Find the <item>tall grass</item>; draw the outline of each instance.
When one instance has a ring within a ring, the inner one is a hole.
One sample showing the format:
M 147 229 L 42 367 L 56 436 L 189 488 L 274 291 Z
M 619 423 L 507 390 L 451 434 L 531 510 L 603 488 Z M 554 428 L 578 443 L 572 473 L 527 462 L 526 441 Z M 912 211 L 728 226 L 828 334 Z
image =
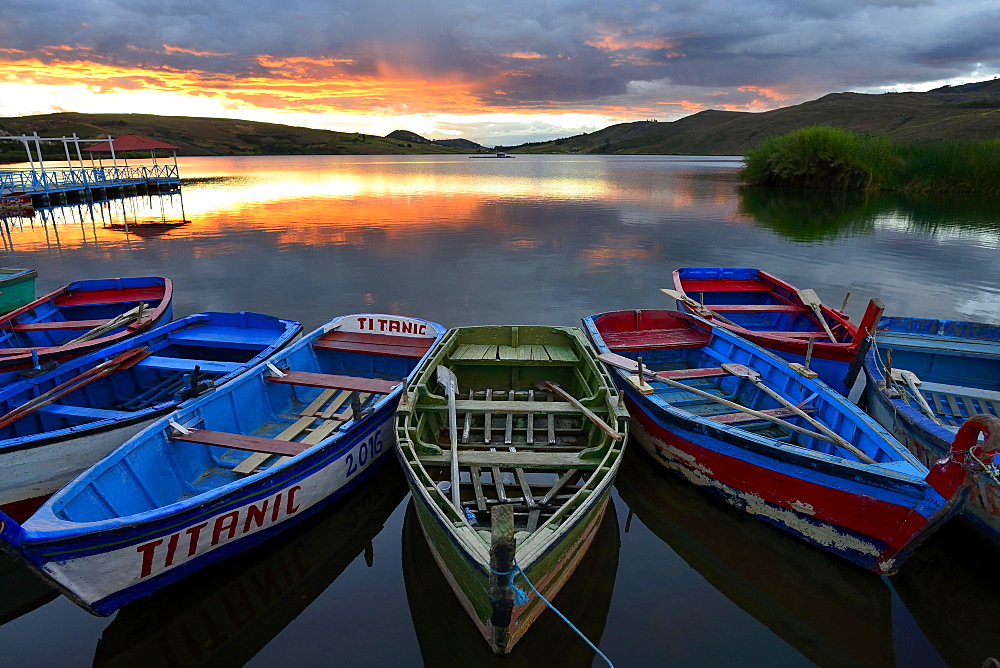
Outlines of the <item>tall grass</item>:
M 1000 192 L 1000 140 L 980 142 L 931 142 L 897 145 L 884 136 L 865 136 L 826 126 L 812 126 L 767 139 L 746 154 L 741 177 L 751 185 L 781 185 L 819 188 L 929 192 L 961 191 Z

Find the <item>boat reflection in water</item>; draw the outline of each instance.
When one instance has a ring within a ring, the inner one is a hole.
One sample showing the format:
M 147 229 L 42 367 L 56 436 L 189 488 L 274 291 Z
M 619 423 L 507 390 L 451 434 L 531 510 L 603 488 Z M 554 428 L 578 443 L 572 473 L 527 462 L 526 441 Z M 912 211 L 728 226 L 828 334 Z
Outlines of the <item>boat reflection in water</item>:
M 121 609 L 102 635 L 96 650 L 94 666 L 148 666 L 242 665 L 253 657 L 318 597 L 362 552 L 369 567 L 373 564 L 372 542 L 407 492 L 407 486 L 398 466 L 379 466 L 366 483 L 317 516 L 274 541 L 270 541 Z
M 969 528 L 952 521 L 928 539 L 890 582 L 929 641 L 940 654 L 945 664 L 951 666 L 987 666 L 989 658 L 1000 659 L 1000 624 L 996 615 L 1000 607 L 1000 579 L 997 574 L 997 552 Z
M 826 666 L 895 666 L 892 630 L 891 591 L 880 577 L 824 552 L 702 493 L 694 486 L 661 470 L 661 466 L 641 449 L 630 450 L 614 483 L 619 495 L 638 519 L 719 591 L 815 664 Z
M 402 564 L 406 593 L 415 630 L 425 666 L 502 666 L 506 668 L 521 666 L 591 666 L 597 654 L 565 622 L 548 608 L 543 612 L 509 655 L 502 657 L 495 656 L 449 586 L 436 563 L 423 534 L 411 499 L 408 505 L 403 525 L 402 546 Z M 552 602 L 590 641 L 599 646 L 608 616 L 618 565 L 620 538 L 617 516 L 612 497 L 593 541 L 574 573 Z M 517 578 L 514 583 L 521 589 L 528 589 L 522 578 Z
M 20 562 L 16 561 L 4 552 L 0 552 L 0 626 L 9 622 L 38 608 L 59 596 L 59 592 L 47 584 Z

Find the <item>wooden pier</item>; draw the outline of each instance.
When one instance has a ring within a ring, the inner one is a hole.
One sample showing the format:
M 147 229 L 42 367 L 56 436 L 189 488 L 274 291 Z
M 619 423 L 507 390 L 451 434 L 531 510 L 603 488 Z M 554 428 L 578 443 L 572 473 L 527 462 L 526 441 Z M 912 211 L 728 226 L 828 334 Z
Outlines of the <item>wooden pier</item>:
M 176 190 L 180 184 L 179 171 L 174 153 L 173 164 L 156 164 L 155 149 L 175 149 L 179 147 L 146 137 L 127 135 L 113 139 L 109 136 L 105 139 L 83 139 L 76 137 L 42 138 L 36 134 L 32 136 L 0 136 L 0 140 L 19 141 L 26 148 L 28 168 L 0 169 L 0 196 L 30 196 L 35 207 Z M 61 142 L 65 148 L 66 162 L 55 168 L 46 167 L 41 150 L 41 142 Z M 150 150 L 151 165 L 129 166 L 126 159 L 121 166 L 116 150 L 120 153 L 125 151 Z M 111 165 L 97 164 L 94 159 L 95 153 L 110 153 Z M 82 149 L 90 154 L 90 167 L 85 163 L 81 149 L 81 143 L 93 144 Z M 70 146 L 75 146 L 76 159 L 71 156 Z

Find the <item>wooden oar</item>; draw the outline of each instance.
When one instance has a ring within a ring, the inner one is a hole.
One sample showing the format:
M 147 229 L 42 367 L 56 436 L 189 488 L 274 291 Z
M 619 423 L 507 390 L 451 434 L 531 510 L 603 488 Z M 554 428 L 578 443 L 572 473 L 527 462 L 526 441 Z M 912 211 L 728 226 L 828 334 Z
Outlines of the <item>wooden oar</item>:
M 128 311 L 113 318 L 107 322 L 92 329 L 76 338 L 69 341 L 64 345 L 88 341 L 103 335 L 117 328 L 130 324 L 143 318 L 148 307 L 146 303 L 140 303 L 138 306 Z
M 445 389 L 448 401 L 449 432 L 451 445 L 451 480 L 452 502 L 457 511 L 462 514 L 459 485 L 460 481 L 459 471 L 456 397 L 458 390 L 458 381 L 456 376 L 450 369 L 440 364 L 436 370 L 438 383 Z
M 536 381 L 535 386 L 540 389 L 549 390 L 558 395 L 574 406 L 603 431 L 616 440 L 621 440 L 624 436 L 614 428 L 606 423 L 601 417 L 597 415 L 555 382 L 553 381 Z
M 704 304 L 693 299 L 687 295 L 675 290 L 667 289 L 660 289 L 661 292 L 674 299 L 681 302 L 694 310 L 709 314 L 719 321 L 732 326 L 739 327 L 740 325 L 705 306 Z
M 900 380 L 906 384 L 923 412 L 933 421 L 939 425 L 944 426 L 942 422 L 931 408 L 917 387 L 922 381 L 911 371 L 897 368 L 890 371 L 891 380 Z
M 838 342 L 827 322 L 822 311 L 822 303 L 816 292 L 811 289 L 799 289 L 797 293 L 802 302 L 812 310 L 826 334 L 834 344 Z
M 862 461 L 871 464 L 878 464 L 875 460 L 842 437 L 814 418 L 797 406 L 765 384 L 761 379 L 759 372 L 742 364 L 724 363 L 719 366 L 732 375 L 746 380 L 812 425 L 842 448 L 852 453 Z
M 835 441 L 824 435 L 804 428 L 779 418 L 744 406 L 683 383 L 659 376 L 653 372 L 646 371 L 645 375 L 650 378 L 676 388 L 683 390 L 733 409 L 776 424 L 785 428 L 821 441 L 837 445 Z M 638 366 L 634 360 L 612 353 L 603 353 L 598 356 L 604 363 L 635 373 Z
M 118 371 L 128 369 L 152 353 L 146 348 L 137 348 L 125 352 L 90 369 L 36 397 L 0 417 L 0 429 L 30 414 L 39 408 L 55 401 L 97 380 Z

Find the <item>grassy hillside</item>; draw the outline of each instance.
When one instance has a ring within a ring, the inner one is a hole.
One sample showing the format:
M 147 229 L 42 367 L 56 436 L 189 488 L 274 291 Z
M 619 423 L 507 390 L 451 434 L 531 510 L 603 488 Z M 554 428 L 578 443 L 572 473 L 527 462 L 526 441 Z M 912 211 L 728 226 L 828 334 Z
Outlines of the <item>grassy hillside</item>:
M 742 155 L 766 138 L 783 135 L 803 127 L 825 125 L 864 134 L 882 134 L 897 142 L 934 141 L 979 141 L 1000 138 L 1000 79 L 961 86 L 947 87 L 924 93 L 893 93 L 877 95 L 853 93 L 835 93 L 803 104 L 757 113 L 708 110 L 671 122 L 650 123 L 646 121 L 617 125 L 594 133 L 548 142 L 508 148 L 519 152 L 543 153 L 562 152 L 585 153 Z
M 15 135 L 37 133 L 43 137 L 71 136 L 75 132 L 80 138 L 94 138 L 135 133 L 156 138 L 179 146 L 178 155 L 192 156 L 197 155 L 398 154 L 461 153 L 475 152 L 469 148 L 448 146 L 430 142 L 420 144 L 392 138 L 229 119 L 161 116 L 146 114 L 101 114 L 57 113 L 53 114 L 8 118 L 0 118 L 0 134 Z M 25 160 L 25 152 L 18 142 L 0 142 L 0 160 L 7 154 L 8 160 Z M 45 151 L 57 159 L 65 155 L 61 145 L 53 145 Z

